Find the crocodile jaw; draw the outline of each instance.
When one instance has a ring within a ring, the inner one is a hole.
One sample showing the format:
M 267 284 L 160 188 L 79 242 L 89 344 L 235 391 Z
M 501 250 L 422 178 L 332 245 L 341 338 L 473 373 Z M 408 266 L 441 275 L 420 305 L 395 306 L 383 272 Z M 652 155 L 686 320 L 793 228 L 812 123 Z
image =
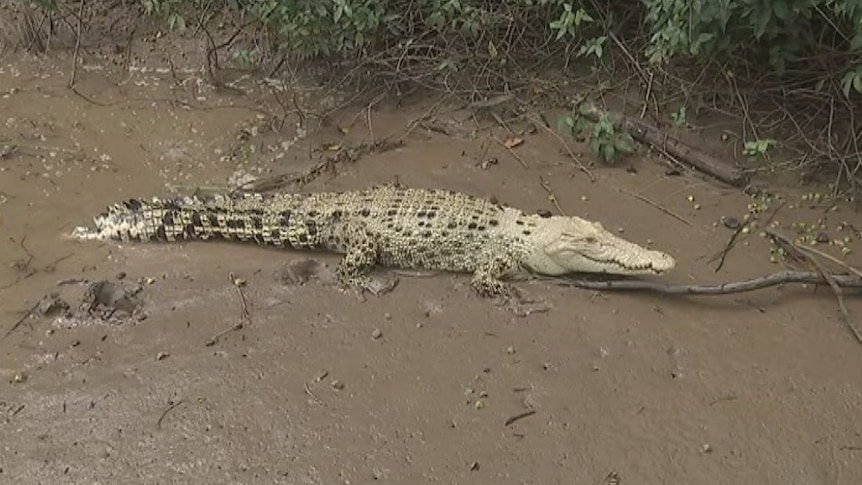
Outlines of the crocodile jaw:
M 524 263 L 533 272 L 548 275 L 561 275 L 569 273 L 598 273 L 618 275 L 656 275 L 664 273 L 674 268 L 676 263 L 673 257 L 663 252 L 648 249 L 621 238 L 604 229 L 600 223 L 588 221 L 574 217 L 551 217 L 538 221 L 538 230 L 533 242 L 536 249 L 526 256 Z

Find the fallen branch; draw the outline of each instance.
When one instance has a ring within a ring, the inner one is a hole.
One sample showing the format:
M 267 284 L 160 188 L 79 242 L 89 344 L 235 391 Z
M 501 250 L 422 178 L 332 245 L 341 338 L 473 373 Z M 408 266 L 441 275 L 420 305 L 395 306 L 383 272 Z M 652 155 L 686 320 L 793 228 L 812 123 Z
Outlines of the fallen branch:
M 741 281 L 707 285 L 676 285 L 644 280 L 623 280 L 601 281 L 578 280 L 563 278 L 550 280 L 556 284 L 563 286 L 602 291 L 646 291 L 664 294 L 687 295 L 725 295 L 752 291 L 790 283 L 805 284 L 829 284 L 828 279 L 818 272 L 811 272 L 786 270 L 767 275 Z M 862 288 L 862 278 L 854 275 L 832 274 L 831 278 L 839 287 L 850 288 Z

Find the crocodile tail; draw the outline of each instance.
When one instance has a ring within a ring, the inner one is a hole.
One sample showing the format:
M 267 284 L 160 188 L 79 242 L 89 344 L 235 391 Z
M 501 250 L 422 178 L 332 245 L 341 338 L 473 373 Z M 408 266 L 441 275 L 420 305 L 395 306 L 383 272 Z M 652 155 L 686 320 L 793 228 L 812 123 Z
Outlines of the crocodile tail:
M 233 196 L 215 196 L 206 198 L 184 197 L 169 199 L 132 199 L 110 206 L 107 211 L 94 218 L 94 227 L 78 227 L 73 230 L 72 237 L 81 240 L 107 240 L 140 242 L 221 239 L 248 241 L 282 245 L 281 234 L 273 234 L 275 228 L 281 226 L 278 221 L 274 224 L 263 219 L 279 218 L 279 214 L 263 214 L 260 194 L 242 194 Z

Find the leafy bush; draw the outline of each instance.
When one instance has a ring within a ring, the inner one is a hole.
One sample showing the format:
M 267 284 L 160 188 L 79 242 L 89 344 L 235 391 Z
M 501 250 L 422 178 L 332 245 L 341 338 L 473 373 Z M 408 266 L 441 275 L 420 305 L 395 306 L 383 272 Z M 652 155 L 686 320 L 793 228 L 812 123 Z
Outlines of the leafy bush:
M 369 85 L 406 81 L 468 95 L 527 85 L 547 65 L 567 66 L 576 56 L 601 65 L 611 77 L 618 77 L 616 60 L 638 72 L 644 82 L 646 69 L 658 80 L 650 95 L 674 97 L 682 92 L 687 103 L 691 92 L 711 91 L 712 103 L 726 112 L 735 108 L 748 124 L 755 124 L 748 101 L 779 103 L 781 112 L 806 117 L 788 122 L 821 158 L 838 162 L 846 174 L 858 174 L 862 184 L 862 158 L 854 147 L 862 145 L 862 129 L 853 125 L 854 111 L 862 101 L 862 3 L 858 0 L 641 0 L 636 2 L 607 0 L 139 0 L 144 12 L 162 17 L 172 29 L 181 30 L 201 22 L 200 15 L 235 15 L 241 25 L 252 25 L 268 33 L 265 44 L 270 54 L 337 60 L 328 66 L 365 65 L 351 73 L 368 78 Z M 48 11 L 74 11 L 79 0 L 34 0 Z M 803 126 L 824 126 L 823 115 L 816 106 L 830 106 L 825 133 L 805 134 Z M 265 56 L 256 53 L 233 56 L 245 64 L 262 60 Z M 670 74 L 669 66 L 691 68 L 696 75 Z M 684 125 L 686 110 L 682 105 L 673 121 Z M 606 139 L 602 147 L 616 146 Z M 843 141 L 837 146 L 830 137 Z

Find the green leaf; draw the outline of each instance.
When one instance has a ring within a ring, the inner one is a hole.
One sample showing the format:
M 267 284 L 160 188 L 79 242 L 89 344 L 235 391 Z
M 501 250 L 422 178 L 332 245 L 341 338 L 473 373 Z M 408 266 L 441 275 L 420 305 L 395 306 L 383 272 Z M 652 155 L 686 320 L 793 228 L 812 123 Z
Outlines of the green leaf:
M 776 17 L 781 20 L 785 20 L 789 17 L 791 13 L 786 1 L 787 0 L 776 0 L 773 4 L 773 8 L 772 10 Z

